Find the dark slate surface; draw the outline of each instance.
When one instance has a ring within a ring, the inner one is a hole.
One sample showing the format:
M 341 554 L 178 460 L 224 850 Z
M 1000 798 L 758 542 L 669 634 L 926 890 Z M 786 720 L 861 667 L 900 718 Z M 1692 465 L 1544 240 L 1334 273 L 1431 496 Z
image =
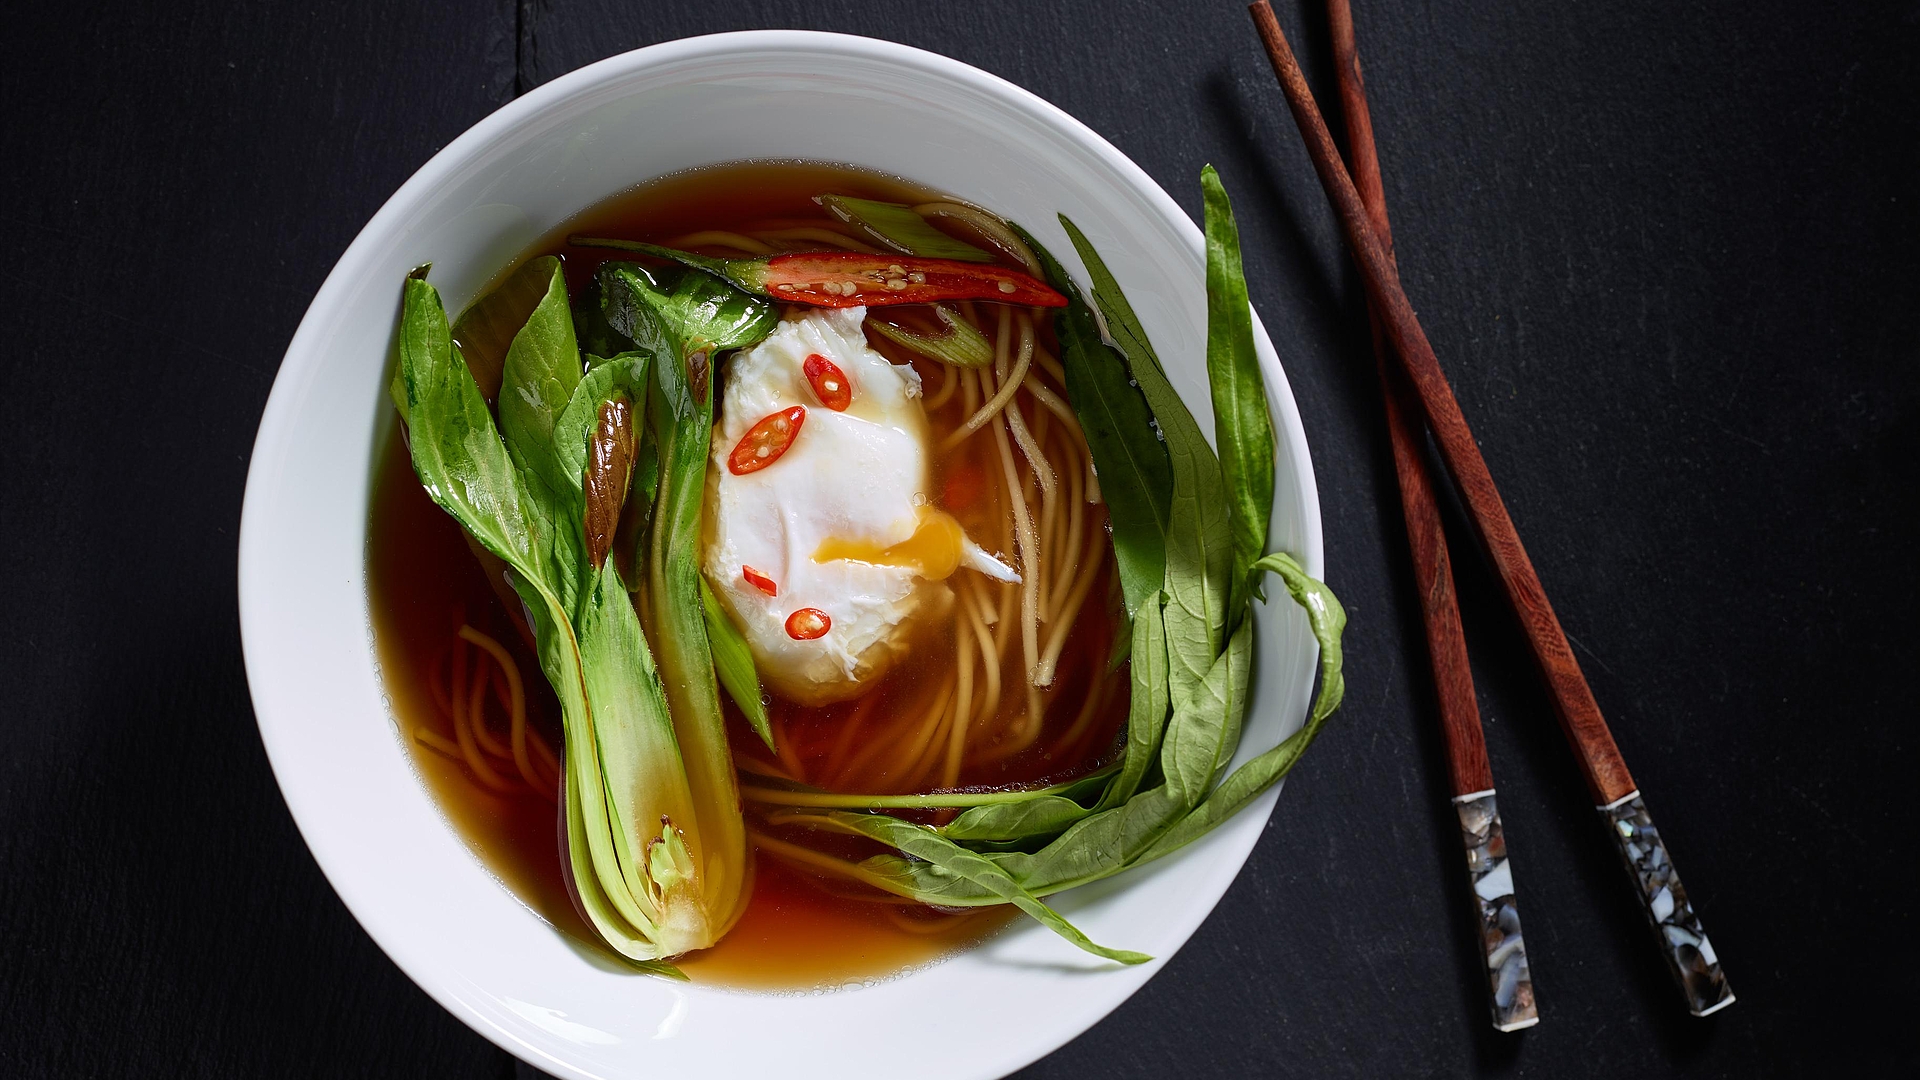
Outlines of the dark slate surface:
M 277 794 L 251 720 L 234 615 L 235 530 L 251 437 L 279 358 L 309 298 L 358 228 L 413 168 L 512 94 L 623 49 L 705 31 L 784 25 L 864 32 L 944 52 L 1029 86 L 1103 132 L 1197 214 L 1197 169 L 1212 160 L 1239 201 L 1254 296 L 1285 360 L 1315 453 L 1332 578 L 1350 613 L 1347 708 L 1294 780 L 1245 872 L 1189 946 L 1114 1016 L 1020 1076 L 1613 1076 L 1912 1075 L 1920 1056 L 1893 1024 L 1913 998 L 1912 794 L 1916 577 L 1912 524 L 1920 440 L 1914 288 L 1920 277 L 1920 15 L 1912 3 L 1357 2 L 1357 16 L 1406 283 L 1742 1000 L 1709 1022 L 1682 1016 L 1488 579 L 1464 550 L 1462 590 L 1545 1022 L 1519 1038 L 1487 1030 L 1454 838 L 1355 280 L 1239 4 L 830 3 L 542 2 L 119 5 L 73 1 L 11 7 L 0 30 L 0 274 L 0 591 L 12 614 L 0 632 L 0 1069 L 9 1075 L 506 1077 L 528 1072 L 435 1007 L 360 932 L 316 870 Z M 1320 7 L 1284 3 L 1280 14 L 1329 99 Z

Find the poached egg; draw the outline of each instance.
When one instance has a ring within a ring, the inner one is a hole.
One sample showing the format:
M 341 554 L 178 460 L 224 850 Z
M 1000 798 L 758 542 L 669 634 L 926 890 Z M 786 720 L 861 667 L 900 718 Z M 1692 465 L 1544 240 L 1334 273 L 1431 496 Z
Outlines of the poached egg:
M 721 417 L 713 432 L 703 569 L 715 594 L 743 632 L 763 681 L 788 699 L 811 706 L 854 698 L 867 689 L 910 649 L 913 625 L 923 616 L 948 610 L 954 598 L 943 580 L 964 566 L 1003 581 L 1019 581 L 1015 571 L 968 539 L 956 520 L 932 504 L 930 439 L 916 371 L 890 362 L 866 344 L 863 307 L 808 310 L 784 321 L 759 345 L 733 356 L 725 371 Z

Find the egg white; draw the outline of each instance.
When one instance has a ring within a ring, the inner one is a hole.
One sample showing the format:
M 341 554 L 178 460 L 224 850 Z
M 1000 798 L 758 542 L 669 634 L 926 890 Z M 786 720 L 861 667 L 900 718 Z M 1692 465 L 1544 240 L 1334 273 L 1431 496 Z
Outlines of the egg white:
M 870 686 L 910 648 L 912 627 L 922 615 L 947 609 L 953 594 L 943 583 L 924 579 L 914 568 L 841 558 L 817 561 L 815 555 L 829 538 L 882 550 L 912 538 L 931 497 L 931 455 L 918 375 L 911 367 L 894 365 L 865 343 L 863 307 L 811 310 L 782 322 L 763 342 L 728 361 L 710 465 L 704 571 L 723 605 L 743 631 L 764 683 L 782 696 L 807 705 L 853 698 Z M 727 459 L 744 434 L 759 420 L 797 404 L 808 409 L 798 434 L 777 461 L 752 473 L 735 475 Z M 853 387 L 848 410 L 839 413 L 822 405 L 803 374 L 803 363 L 816 353 L 838 365 Z M 798 641 L 786 633 L 787 616 L 804 606 L 826 612 L 832 623 L 826 635 Z M 968 541 L 961 563 L 1005 580 L 1018 580 L 1012 571 Z M 775 581 L 777 594 L 769 597 L 745 578 L 746 566 Z

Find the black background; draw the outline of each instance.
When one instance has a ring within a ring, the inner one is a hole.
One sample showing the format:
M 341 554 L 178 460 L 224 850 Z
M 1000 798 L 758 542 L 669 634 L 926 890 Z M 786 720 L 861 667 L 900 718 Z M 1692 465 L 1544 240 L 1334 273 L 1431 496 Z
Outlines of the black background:
M 1911 526 L 1919 451 L 1920 11 L 1914 3 L 1358 0 L 1356 17 L 1406 284 L 1724 962 L 1740 1003 L 1705 1022 L 1684 1016 L 1491 584 L 1463 545 L 1461 591 L 1545 1021 L 1518 1037 L 1488 1030 L 1356 279 L 1240 3 L 511 2 L 138 5 L 66 1 L 11 6 L 0 28 L 0 603 L 0 1068 L 10 1075 L 512 1077 L 517 1065 L 414 989 L 358 928 L 319 875 L 279 798 L 253 724 L 238 644 L 235 533 L 253 432 L 284 346 L 321 280 L 368 216 L 432 153 L 515 94 L 615 51 L 700 32 L 792 25 L 866 33 L 940 51 L 1032 88 L 1109 137 L 1196 215 L 1200 165 L 1215 162 L 1238 201 L 1252 287 L 1304 413 L 1324 512 L 1330 579 L 1349 607 L 1347 706 L 1287 787 L 1272 825 L 1216 913 L 1144 991 L 1023 1077 L 1914 1075 L 1920 1056 L 1902 1029 L 1912 1006 L 1916 576 Z M 1323 101 L 1332 101 L 1323 15 L 1314 2 L 1279 6 Z

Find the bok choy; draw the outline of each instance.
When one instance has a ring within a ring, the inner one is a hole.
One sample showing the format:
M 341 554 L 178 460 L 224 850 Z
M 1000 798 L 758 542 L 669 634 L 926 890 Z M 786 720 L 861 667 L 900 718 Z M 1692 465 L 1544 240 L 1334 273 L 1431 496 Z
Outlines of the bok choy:
M 582 911 L 609 945 L 645 969 L 673 974 L 665 958 L 711 945 L 727 930 L 746 902 L 747 850 L 692 564 L 711 410 L 708 368 L 713 351 L 757 340 L 774 322 L 770 305 L 699 274 L 663 288 L 656 275 L 610 272 L 595 343 L 625 342 L 612 358 L 582 357 L 559 260 L 543 259 L 527 269 L 547 276 L 543 294 L 511 340 L 499 376 L 499 423 L 454 341 L 438 293 L 419 270 L 404 283 L 396 389 L 416 473 L 432 498 L 485 550 L 505 563 L 534 633 L 540 663 L 559 700 L 565 729 L 564 808 L 570 878 Z M 646 628 L 611 553 L 617 542 L 650 549 L 640 592 L 659 620 Z M 618 537 L 620 522 L 651 521 L 651 543 Z M 626 501 L 653 496 L 659 505 L 649 516 L 629 513 Z M 655 460 L 658 473 L 634 482 Z

